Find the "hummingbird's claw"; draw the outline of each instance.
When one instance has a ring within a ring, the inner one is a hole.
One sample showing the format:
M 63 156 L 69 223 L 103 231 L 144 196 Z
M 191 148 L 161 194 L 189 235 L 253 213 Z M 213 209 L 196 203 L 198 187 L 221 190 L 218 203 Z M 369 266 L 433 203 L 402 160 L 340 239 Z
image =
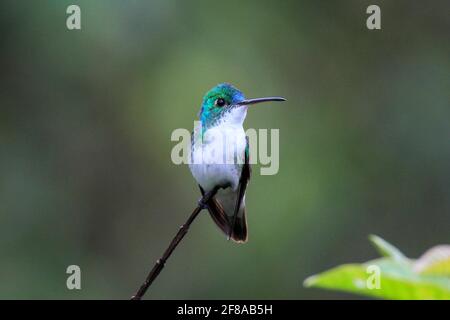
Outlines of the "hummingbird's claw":
M 202 209 L 208 209 L 208 206 L 206 202 L 204 202 L 204 197 L 201 197 L 198 201 L 198 206 Z

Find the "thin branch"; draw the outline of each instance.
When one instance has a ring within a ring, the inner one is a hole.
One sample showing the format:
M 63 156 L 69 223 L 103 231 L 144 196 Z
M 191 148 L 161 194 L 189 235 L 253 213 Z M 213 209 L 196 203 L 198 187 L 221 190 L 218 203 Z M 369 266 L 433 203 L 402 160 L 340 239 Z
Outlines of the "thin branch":
M 164 253 L 161 258 L 157 260 L 154 266 L 148 275 L 144 282 L 136 293 L 131 299 L 134 300 L 141 300 L 144 295 L 153 282 L 158 276 L 164 267 L 166 262 L 188 231 L 189 227 L 196 218 L 200 212 L 205 207 L 208 202 L 217 192 L 219 188 L 215 188 L 204 195 L 199 202 L 199 204 L 193 211 L 186 222 L 186 223 L 181 226 L 178 232 L 172 240 L 169 246 Z

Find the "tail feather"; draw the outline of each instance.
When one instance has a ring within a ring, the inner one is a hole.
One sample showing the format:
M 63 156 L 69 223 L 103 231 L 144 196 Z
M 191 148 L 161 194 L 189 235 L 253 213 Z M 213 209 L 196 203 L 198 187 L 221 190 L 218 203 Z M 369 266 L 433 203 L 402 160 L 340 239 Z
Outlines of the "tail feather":
M 236 193 L 229 190 L 220 190 L 217 195 L 211 198 L 207 204 L 209 213 L 212 219 L 225 235 L 230 237 L 234 242 L 243 243 L 247 241 L 247 226 L 244 200 L 242 203 L 233 225 L 233 219 L 234 207 L 236 200 Z M 204 195 L 204 190 L 200 187 L 202 195 Z
M 213 197 L 210 200 L 207 204 L 208 206 L 208 210 L 210 214 L 211 217 L 216 224 L 225 234 L 229 234 L 230 230 L 230 223 L 228 218 L 223 208 L 219 202 Z

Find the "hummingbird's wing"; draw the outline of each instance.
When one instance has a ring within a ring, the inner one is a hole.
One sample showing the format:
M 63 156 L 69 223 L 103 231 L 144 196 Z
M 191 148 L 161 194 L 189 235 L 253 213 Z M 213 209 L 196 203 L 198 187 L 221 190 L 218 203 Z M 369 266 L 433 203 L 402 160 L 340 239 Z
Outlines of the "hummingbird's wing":
M 238 186 L 237 191 L 236 201 L 234 209 L 234 213 L 231 219 L 231 226 L 230 230 L 228 234 L 230 238 L 237 242 L 246 242 L 248 237 L 247 234 L 247 227 L 245 205 L 245 194 L 248 183 L 250 179 L 251 173 L 251 169 L 249 161 L 249 144 L 248 137 L 246 137 L 245 160 L 242 168 L 241 175 Z

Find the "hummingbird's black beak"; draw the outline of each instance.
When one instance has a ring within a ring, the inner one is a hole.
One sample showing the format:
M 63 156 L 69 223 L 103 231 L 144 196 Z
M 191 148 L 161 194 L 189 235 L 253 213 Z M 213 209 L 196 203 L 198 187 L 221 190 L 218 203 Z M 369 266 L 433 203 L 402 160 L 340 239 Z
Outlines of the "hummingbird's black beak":
M 241 101 L 237 103 L 238 106 L 249 105 L 265 102 L 278 101 L 286 101 L 286 99 L 282 97 L 264 97 L 262 98 L 248 99 Z

